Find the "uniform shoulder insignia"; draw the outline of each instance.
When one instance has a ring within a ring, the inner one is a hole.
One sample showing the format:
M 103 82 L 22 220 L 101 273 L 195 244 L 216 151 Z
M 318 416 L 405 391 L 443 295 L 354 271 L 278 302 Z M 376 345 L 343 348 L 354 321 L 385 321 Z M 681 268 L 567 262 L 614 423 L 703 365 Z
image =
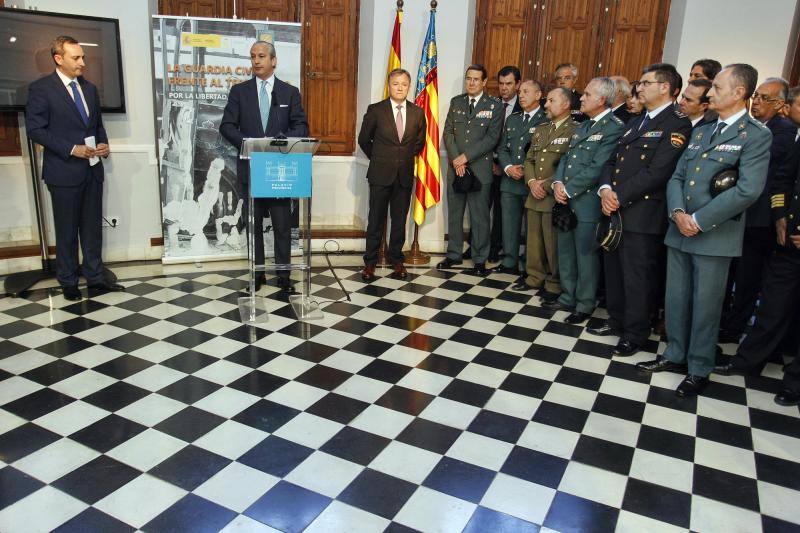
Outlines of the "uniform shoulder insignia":
M 489 95 L 489 99 L 499 103 L 501 101 L 500 98 L 496 97 L 492 95 Z
M 686 115 L 679 110 L 678 109 L 674 109 L 674 113 L 677 118 L 687 118 L 687 115 Z
M 621 119 L 620 119 L 616 116 L 612 114 L 609 115 L 610 120 L 614 122 L 619 125 L 625 125 L 622 121 Z
M 523 114 L 523 111 L 513 111 L 508 117 L 516 115 L 518 116 Z

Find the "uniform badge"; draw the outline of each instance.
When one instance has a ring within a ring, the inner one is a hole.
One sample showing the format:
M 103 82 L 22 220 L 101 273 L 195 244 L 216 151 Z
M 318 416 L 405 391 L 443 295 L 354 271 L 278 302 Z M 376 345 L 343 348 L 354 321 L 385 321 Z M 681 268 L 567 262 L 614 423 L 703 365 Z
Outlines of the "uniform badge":
M 534 131 L 535 127 L 533 127 L 529 129 L 529 133 L 532 134 Z
M 663 135 L 663 131 L 650 131 L 645 133 L 641 136 L 644 138 L 659 138 Z
M 739 138 L 744 139 L 748 138 L 747 137 L 747 132 L 745 131 L 741 131 L 740 135 L 739 133 Z
M 672 133 L 670 137 L 670 141 L 673 147 L 678 148 L 682 147 L 686 141 L 686 138 L 683 134 L 675 132 L 677 133 Z
M 587 139 L 587 141 L 591 142 L 592 141 L 599 141 L 603 138 L 603 134 L 596 134 L 589 136 Z

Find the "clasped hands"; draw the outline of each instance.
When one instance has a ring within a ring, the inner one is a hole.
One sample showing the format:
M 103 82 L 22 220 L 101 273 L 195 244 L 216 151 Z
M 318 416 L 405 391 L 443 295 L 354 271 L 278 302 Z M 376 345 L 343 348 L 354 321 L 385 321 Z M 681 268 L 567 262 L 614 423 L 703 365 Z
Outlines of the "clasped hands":
M 775 225 L 776 227 L 777 241 L 780 246 L 786 246 L 787 222 L 786 217 L 782 217 L 776 221 Z M 800 249 L 800 235 L 792 235 L 788 237 L 790 238 L 791 244 L 795 246 L 795 248 Z
M 72 155 L 79 158 L 90 159 L 93 157 L 107 157 L 110 153 L 110 148 L 108 144 L 104 143 L 99 143 L 96 148 L 92 148 L 86 145 L 76 145 L 72 152 Z
M 468 160 L 465 154 L 462 154 L 453 159 L 451 163 L 454 168 L 458 177 L 463 177 L 465 173 Z

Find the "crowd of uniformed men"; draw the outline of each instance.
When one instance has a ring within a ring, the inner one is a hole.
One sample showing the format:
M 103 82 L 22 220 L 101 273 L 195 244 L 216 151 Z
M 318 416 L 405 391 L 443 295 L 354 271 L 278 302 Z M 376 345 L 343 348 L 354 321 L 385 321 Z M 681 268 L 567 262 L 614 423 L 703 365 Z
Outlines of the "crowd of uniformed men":
M 607 308 L 608 320 L 589 323 L 589 334 L 618 336 L 614 356 L 630 356 L 641 350 L 653 330 L 667 339 L 663 355 L 636 365 L 641 372 L 673 371 L 686 375 L 675 392 L 684 398 L 702 393 L 711 373 L 757 375 L 772 358 L 783 365 L 782 354 L 796 356 L 785 368 L 783 386 L 774 399 L 783 406 L 800 404 L 800 361 L 796 329 L 800 299 L 800 143 L 800 87 L 792 88 L 780 77 L 765 78 L 758 86 L 758 71 L 748 64 L 721 65 L 716 60 L 702 59 L 692 66 L 686 86 L 673 65 L 661 63 L 648 66 L 633 84 L 620 75 L 590 79 L 582 94 L 576 90 L 579 73 L 574 64 L 558 64 L 550 84 L 522 78 L 518 67 L 506 66 L 497 73 L 499 98 L 485 93 L 488 74 L 483 65 L 471 65 L 465 72 L 465 93 L 452 98 L 442 133 L 450 163 L 447 182 L 449 242 L 446 256 L 436 267 L 449 270 L 470 256 L 475 265 L 464 271 L 481 277 L 495 272 L 518 275 L 513 290 L 536 292 L 544 308 L 567 311 L 566 323 L 584 324 L 600 301 Z M 466 206 L 470 212 L 470 247 L 464 252 L 463 225 Z M 716 343 L 739 343 L 735 357 L 722 356 Z M 458 183 L 468 178 L 481 185 Z

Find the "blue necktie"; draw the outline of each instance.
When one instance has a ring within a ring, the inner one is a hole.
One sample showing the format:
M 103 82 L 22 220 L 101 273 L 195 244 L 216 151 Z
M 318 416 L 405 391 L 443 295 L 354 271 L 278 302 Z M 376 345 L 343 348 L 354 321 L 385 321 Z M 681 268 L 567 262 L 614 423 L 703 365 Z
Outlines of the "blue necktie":
M 86 109 L 84 106 L 83 100 L 77 86 L 77 82 L 73 81 L 68 85 L 70 85 L 72 92 L 75 104 L 80 115 L 85 125 L 88 125 L 89 120 Z
M 260 111 L 262 127 L 265 133 L 266 133 L 268 121 L 270 110 L 270 100 L 269 95 L 267 92 L 267 81 L 261 81 L 260 98 L 259 96 L 260 104 Z
M 646 126 L 649 121 L 649 113 L 645 113 L 645 114 L 641 123 L 638 129 L 641 130 Z

